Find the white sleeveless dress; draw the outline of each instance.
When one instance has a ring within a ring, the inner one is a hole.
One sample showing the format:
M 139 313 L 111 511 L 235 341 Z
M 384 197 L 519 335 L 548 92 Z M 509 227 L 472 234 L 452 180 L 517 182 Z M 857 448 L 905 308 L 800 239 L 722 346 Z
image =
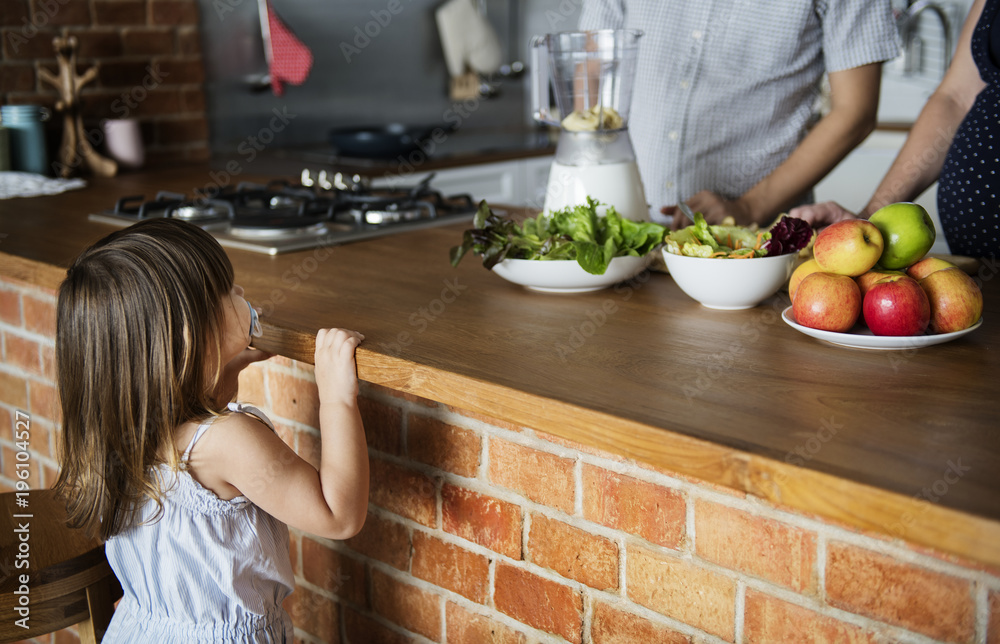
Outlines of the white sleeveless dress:
M 107 644 L 120 643 L 192 644 L 213 642 L 254 643 L 293 642 L 293 623 L 281 604 L 295 587 L 289 554 L 288 527 L 241 496 L 224 501 L 195 481 L 187 471 L 174 472 L 164 465 L 157 470 L 166 490 L 161 518 L 148 524 L 156 511 L 156 505 L 149 501 L 143 509 L 143 524 L 112 537 L 106 544 L 107 559 L 125 591 L 103 641 Z M 186 463 L 196 442 L 211 426 L 214 418 L 199 426 L 181 458 Z M 273 429 L 269 420 L 257 408 L 231 403 L 230 411 L 255 415 Z

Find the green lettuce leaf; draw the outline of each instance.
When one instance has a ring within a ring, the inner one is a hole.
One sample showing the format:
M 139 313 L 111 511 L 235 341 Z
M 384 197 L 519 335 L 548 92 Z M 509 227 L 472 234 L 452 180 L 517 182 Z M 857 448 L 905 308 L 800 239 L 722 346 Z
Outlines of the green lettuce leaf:
M 482 256 L 484 267 L 491 268 L 505 258 L 544 260 L 576 260 L 583 269 L 590 273 L 600 275 L 605 273 L 611 260 L 619 256 L 644 256 L 661 244 L 666 234 L 666 228 L 653 222 L 637 222 L 625 219 L 612 206 L 608 206 L 603 215 L 597 213 L 601 203 L 588 197 L 586 204 L 568 207 L 559 211 L 542 213 L 517 224 L 512 219 L 499 217 L 491 211 L 485 201 L 481 202 L 474 221 L 475 228 L 464 232 L 462 244 L 451 249 L 450 260 L 455 267 L 469 251 Z

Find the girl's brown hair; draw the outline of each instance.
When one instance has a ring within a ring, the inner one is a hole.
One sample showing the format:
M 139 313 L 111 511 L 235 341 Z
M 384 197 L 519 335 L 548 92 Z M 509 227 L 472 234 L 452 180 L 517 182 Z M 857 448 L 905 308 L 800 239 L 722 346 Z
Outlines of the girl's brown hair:
M 137 524 L 142 505 L 150 498 L 160 507 L 162 493 L 153 474 L 154 466 L 167 462 L 176 468 L 178 460 L 172 433 L 179 424 L 220 413 L 211 395 L 222 369 L 218 362 L 222 312 L 220 304 L 233 286 L 233 268 L 219 243 L 203 230 L 182 220 L 157 219 L 144 221 L 107 236 L 83 252 L 70 267 L 58 293 L 56 341 L 57 376 L 63 421 L 60 475 L 55 488 L 66 501 L 71 523 L 107 538 Z M 207 362 L 215 358 L 214 369 L 206 369 Z

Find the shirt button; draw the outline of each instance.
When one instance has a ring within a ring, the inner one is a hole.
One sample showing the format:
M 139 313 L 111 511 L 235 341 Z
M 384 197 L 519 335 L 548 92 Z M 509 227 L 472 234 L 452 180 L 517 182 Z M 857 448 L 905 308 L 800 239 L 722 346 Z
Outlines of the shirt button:
M 687 80 L 684 80 L 680 81 L 679 85 L 681 89 L 686 89 L 690 86 L 690 82 Z
M 679 137 L 679 133 L 676 131 L 672 131 L 668 133 L 668 138 L 672 141 L 677 141 Z
M 666 181 L 664 185 L 665 188 L 669 190 L 673 188 L 675 184 L 671 181 Z
M 700 30 L 695 30 L 691 32 L 691 37 L 696 40 L 700 40 L 703 36 L 703 32 Z

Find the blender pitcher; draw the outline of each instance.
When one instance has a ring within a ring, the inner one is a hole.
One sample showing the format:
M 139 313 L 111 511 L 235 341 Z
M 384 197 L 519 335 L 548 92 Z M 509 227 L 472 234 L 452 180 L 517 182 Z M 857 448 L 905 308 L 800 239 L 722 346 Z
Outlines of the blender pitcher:
M 586 203 L 588 196 L 606 205 L 612 205 L 623 217 L 634 220 L 649 220 L 649 211 L 628 131 L 628 118 L 635 76 L 636 58 L 641 31 L 623 29 L 557 33 L 535 38 L 532 42 L 533 73 L 532 96 L 534 116 L 538 122 L 561 127 L 547 187 L 544 209 L 550 211 Z M 549 100 L 550 85 L 555 98 L 555 113 Z

